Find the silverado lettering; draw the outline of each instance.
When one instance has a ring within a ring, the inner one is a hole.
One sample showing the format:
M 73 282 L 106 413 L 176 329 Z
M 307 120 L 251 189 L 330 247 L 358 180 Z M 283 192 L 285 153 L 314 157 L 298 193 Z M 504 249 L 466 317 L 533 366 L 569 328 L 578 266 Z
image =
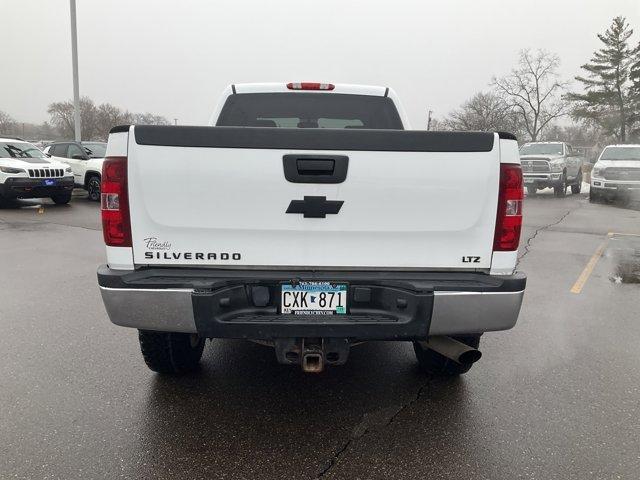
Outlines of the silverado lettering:
M 152 259 L 177 260 L 183 259 L 186 260 L 232 260 L 237 261 L 241 260 L 241 253 L 232 253 L 222 252 L 224 253 L 209 252 L 205 253 L 201 252 L 162 252 L 154 251 L 152 252 L 144 252 L 145 259 L 151 260 Z

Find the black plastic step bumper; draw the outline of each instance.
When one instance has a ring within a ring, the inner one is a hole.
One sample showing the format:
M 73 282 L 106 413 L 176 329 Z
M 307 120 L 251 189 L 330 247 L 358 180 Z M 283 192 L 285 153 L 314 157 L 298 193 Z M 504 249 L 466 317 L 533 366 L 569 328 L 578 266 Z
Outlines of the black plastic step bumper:
M 74 178 L 70 177 L 55 178 L 51 179 L 16 177 L 6 179 L 4 183 L 0 184 L 0 195 L 5 198 L 40 198 L 67 193 L 71 193 L 74 187 Z
M 135 271 L 120 271 L 101 266 L 98 270 L 98 279 L 105 305 L 112 321 L 119 325 L 145 329 L 190 332 L 213 338 L 269 339 L 299 337 L 350 338 L 356 340 L 408 340 L 423 339 L 430 334 L 476 333 L 510 328 L 515 324 L 526 284 L 526 277 L 520 273 L 509 276 L 493 276 L 481 273 L 369 271 L 306 271 L 149 268 Z M 348 309 L 347 315 L 280 315 L 280 284 L 300 281 L 329 281 L 349 284 Z

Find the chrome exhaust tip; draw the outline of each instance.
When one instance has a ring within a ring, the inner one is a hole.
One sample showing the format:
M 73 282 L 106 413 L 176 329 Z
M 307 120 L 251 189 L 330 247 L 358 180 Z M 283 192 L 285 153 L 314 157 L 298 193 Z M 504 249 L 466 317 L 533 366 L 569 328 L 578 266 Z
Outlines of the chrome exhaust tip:
M 462 365 L 469 365 L 478 361 L 482 357 L 482 353 L 479 350 L 469 346 L 453 338 L 446 336 L 434 336 L 428 338 L 426 341 L 420 342 L 421 346 L 432 350 Z

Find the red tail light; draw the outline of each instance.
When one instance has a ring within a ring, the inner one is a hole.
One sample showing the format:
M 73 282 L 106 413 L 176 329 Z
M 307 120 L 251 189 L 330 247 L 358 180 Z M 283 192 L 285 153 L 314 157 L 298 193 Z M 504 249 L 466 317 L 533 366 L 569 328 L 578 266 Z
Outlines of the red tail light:
M 299 83 L 288 83 L 287 88 L 291 90 L 334 90 L 335 86 L 336 85 L 324 83 L 303 82 Z
M 102 167 L 101 190 L 101 210 L 104 240 L 107 246 L 124 247 L 132 247 L 127 181 L 127 157 L 106 157 Z
M 500 164 L 500 182 L 494 244 L 493 251 L 512 251 L 517 250 L 519 244 L 522 224 L 523 182 L 521 166 L 516 164 Z

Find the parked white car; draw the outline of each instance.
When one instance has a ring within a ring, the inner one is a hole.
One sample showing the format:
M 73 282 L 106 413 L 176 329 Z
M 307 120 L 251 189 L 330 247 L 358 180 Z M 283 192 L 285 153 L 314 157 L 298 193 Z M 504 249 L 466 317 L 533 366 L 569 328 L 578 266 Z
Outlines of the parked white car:
M 102 142 L 56 142 L 45 147 L 44 152 L 70 165 L 72 169 L 76 186 L 85 189 L 88 193 L 89 198 L 94 201 L 99 201 L 100 197 L 100 188 L 102 167 L 106 150 L 106 143 Z
M 111 322 L 138 329 L 141 349 L 147 365 L 156 372 L 181 373 L 197 368 L 207 338 L 241 338 L 274 345 L 278 362 L 300 366 L 309 373 L 346 362 L 351 344 L 369 340 L 411 341 L 422 370 L 452 375 L 466 372 L 480 356 L 478 349 L 481 333 L 512 328 L 518 317 L 526 282 L 525 274 L 515 271 L 522 220 L 523 183 L 516 138 L 506 133 L 408 131 L 397 97 L 389 88 L 318 83 L 234 85 L 226 90 L 210 126 L 120 126 L 111 130 L 105 159 L 102 198 L 102 219 L 108 264 L 98 268 L 98 283 Z
M 57 204 L 65 204 L 70 201 L 74 184 L 73 176 L 70 165 L 48 158 L 46 154 L 34 145 L 24 141 L 10 138 L 0 138 L 0 197 L 4 199 L 23 198 L 38 198 L 49 197 Z
M 627 145 L 611 145 L 604 148 L 593 168 L 591 174 L 590 201 L 594 203 L 604 198 L 612 199 L 631 192 L 640 192 L 640 144 Z

